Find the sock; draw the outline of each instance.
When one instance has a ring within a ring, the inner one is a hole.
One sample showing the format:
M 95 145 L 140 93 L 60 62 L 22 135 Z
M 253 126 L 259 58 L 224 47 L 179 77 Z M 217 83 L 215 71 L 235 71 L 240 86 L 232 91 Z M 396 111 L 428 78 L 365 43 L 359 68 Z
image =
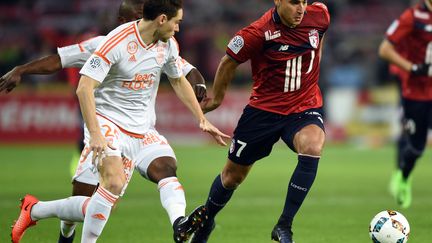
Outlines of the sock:
M 64 221 L 62 220 L 60 225 L 61 233 L 64 237 L 69 238 L 72 236 L 76 227 L 76 223 L 74 222 L 68 221 Z
M 399 138 L 397 142 L 397 162 L 396 166 L 398 170 L 399 169 L 402 168 L 403 164 L 403 153 L 404 149 L 407 145 L 407 139 L 405 135 L 403 133 Z
M 89 201 L 85 215 L 82 234 L 82 242 L 91 243 L 96 242 L 102 231 L 110 215 L 110 212 L 112 207 L 118 198 L 119 196 L 113 194 L 101 186 L 99 186 L 97 190 L 93 195 Z
M 85 201 L 90 197 L 80 196 L 74 196 L 64 199 L 57 200 L 51 201 L 41 201 L 34 205 L 31 211 L 31 216 L 33 220 L 45 219 L 46 218 L 56 217 L 62 220 L 70 221 L 75 222 L 82 222 L 84 219 L 83 211 L 83 207 L 85 207 Z
M 169 217 L 171 224 L 173 224 L 176 219 L 182 216 L 185 216 L 186 203 L 184 190 L 182 186 L 178 181 L 177 177 L 168 177 L 159 181 L 158 185 L 158 189 L 160 193 L 160 198 L 162 206 L 164 207 Z
M 418 158 L 421 156 L 422 152 L 415 149 L 410 145 L 408 144 L 405 148 L 401 150 L 401 153 L 400 168 L 402 171 L 403 178 L 407 180 L 412 171 Z
M 219 211 L 223 209 L 226 204 L 230 199 L 234 191 L 234 189 L 227 189 L 223 186 L 222 181 L 221 175 L 218 175 L 215 179 L 211 187 L 208 198 L 206 204 L 208 211 L 209 218 L 209 222 L 212 222 Z
M 298 155 L 298 163 L 294 171 L 288 186 L 288 190 L 284 207 L 283 212 L 280 218 L 279 223 L 292 224 L 293 219 L 303 202 L 313 183 L 316 176 L 317 171 L 318 167 L 319 157 L 314 157 L 306 155 Z

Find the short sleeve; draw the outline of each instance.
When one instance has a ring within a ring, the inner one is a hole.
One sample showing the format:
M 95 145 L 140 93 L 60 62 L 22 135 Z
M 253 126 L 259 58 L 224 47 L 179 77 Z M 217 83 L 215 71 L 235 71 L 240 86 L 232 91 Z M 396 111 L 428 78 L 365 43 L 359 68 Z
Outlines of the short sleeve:
M 388 40 L 394 44 L 397 44 L 408 35 L 412 32 L 414 23 L 414 19 L 412 9 L 407 9 L 399 18 L 399 19 L 393 21 L 393 22 L 387 30 L 386 32 L 386 36 Z
M 262 49 L 263 41 L 264 39 L 260 33 L 254 26 L 249 26 L 237 32 L 237 33 L 230 41 L 227 47 L 226 52 L 227 54 L 239 63 L 245 62 L 253 56 L 257 51 Z
M 323 11 L 324 16 L 327 22 L 328 25 L 330 22 L 330 14 L 327 7 L 324 3 L 320 2 L 315 2 L 311 4 L 314 6 L 316 6 L 322 9 Z
M 81 42 L 81 43 L 58 48 L 57 50 L 59 57 L 60 55 L 61 63 L 63 68 L 76 67 L 82 67 L 92 54 L 95 50 L 99 43 L 103 40 L 104 36 L 100 36 Z
M 122 53 L 119 47 L 118 42 L 114 42 L 116 34 L 112 32 L 105 37 L 98 45 L 94 52 L 86 62 L 82 68 L 79 74 L 85 75 L 98 81 L 102 83 L 112 66 L 113 65 L 120 60 L 121 54 Z
M 185 75 L 186 76 L 191 70 L 195 68 L 196 67 L 191 64 L 186 60 L 179 56 L 179 60 L 178 61 L 180 62 L 183 75 Z
M 168 48 L 169 48 L 167 61 L 164 65 L 162 70 L 168 77 L 173 78 L 178 78 L 182 76 L 183 75 L 182 70 L 182 66 L 181 59 L 179 56 L 179 50 L 177 42 L 172 38 L 171 38 L 168 43 L 169 43 Z

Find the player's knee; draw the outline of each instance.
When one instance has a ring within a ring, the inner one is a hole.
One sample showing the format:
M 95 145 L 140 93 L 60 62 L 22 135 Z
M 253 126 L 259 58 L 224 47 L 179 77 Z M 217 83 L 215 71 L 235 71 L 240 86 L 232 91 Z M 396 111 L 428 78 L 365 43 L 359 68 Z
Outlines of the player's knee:
M 123 189 L 126 183 L 126 178 L 123 173 L 122 175 L 112 176 L 104 180 L 103 181 L 101 184 L 103 187 L 109 191 L 114 194 L 119 195 Z
M 169 177 L 175 177 L 176 175 L 177 166 L 176 165 L 176 161 L 172 158 L 168 159 L 158 158 L 151 163 L 147 170 L 148 178 L 155 182 L 161 181 L 159 180 Z
M 222 173 L 222 183 L 225 188 L 230 189 L 236 189 L 244 180 L 246 176 L 240 173 L 237 173 L 233 171 L 228 170 L 224 170 Z
M 303 144 L 298 152 L 301 154 L 303 154 L 315 156 L 320 156 L 322 151 L 323 144 L 319 143 L 309 143 L 307 144 Z

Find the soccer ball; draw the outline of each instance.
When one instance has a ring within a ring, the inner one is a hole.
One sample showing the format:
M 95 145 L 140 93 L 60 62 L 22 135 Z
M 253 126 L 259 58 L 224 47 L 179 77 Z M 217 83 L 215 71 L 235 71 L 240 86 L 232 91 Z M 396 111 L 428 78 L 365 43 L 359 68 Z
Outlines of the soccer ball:
M 374 243 L 407 243 L 410 231 L 410 227 L 408 222 L 406 218 L 400 213 L 396 211 L 391 210 L 387 210 L 379 213 L 374 217 L 370 223 L 369 230 L 369 234 L 371 238 Z

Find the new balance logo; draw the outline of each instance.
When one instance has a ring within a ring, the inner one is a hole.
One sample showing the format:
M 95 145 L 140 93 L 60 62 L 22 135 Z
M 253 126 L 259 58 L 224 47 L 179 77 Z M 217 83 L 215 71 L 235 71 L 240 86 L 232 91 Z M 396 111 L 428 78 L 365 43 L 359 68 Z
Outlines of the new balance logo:
M 289 45 L 281 45 L 279 49 L 279 51 L 287 51 L 289 49 Z
M 275 39 L 281 36 L 280 30 L 278 30 L 272 33 L 270 30 L 269 30 L 265 32 L 265 38 L 267 41 Z
M 106 220 L 105 216 L 103 214 L 100 213 L 92 215 L 92 219 L 93 218 L 100 220 Z

